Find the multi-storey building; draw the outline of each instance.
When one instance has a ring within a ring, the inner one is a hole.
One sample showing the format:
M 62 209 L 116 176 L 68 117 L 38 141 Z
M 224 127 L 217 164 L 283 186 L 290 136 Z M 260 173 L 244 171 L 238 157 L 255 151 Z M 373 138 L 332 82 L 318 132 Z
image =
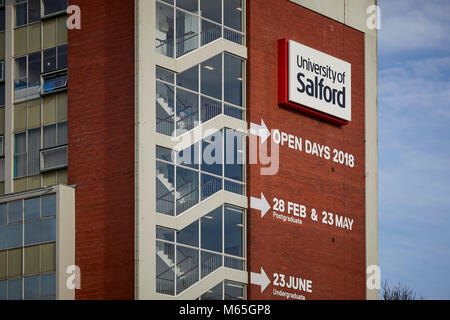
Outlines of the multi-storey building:
M 7 0 L 0 2 L 0 55 L 3 80 L 0 84 L 0 137 L 3 147 L 0 168 L 0 299 L 273 299 L 290 297 L 312 299 L 346 298 L 351 299 L 377 298 L 377 291 L 366 288 L 366 267 L 377 264 L 377 72 L 376 31 L 367 28 L 367 9 L 374 0 L 270 0 Z M 347 87 L 335 98 L 351 116 L 344 119 L 312 104 L 282 101 L 292 66 L 287 61 L 296 43 L 317 51 L 310 62 L 324 61 L 329 69 L 347 67 Z M 80 29 L 67 30 L 67 16 L 80 20 Z M 270 161 L 263 161 L 257 153 L 266 147 L 272 150 Z M 273 173 L 263 173 L 266 166 L 277 167 Z M 321 152 L 316 157 L 312 144 Z

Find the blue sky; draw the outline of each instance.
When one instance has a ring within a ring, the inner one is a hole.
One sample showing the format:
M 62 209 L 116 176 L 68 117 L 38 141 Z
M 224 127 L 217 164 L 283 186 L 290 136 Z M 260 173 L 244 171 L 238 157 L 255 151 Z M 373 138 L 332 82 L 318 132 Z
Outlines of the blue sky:
M 379 33 L 379 228 L 380 260 L 382 279 L 386 279 L 392 284 L 401 283 L 409 286 L 427 299 L 450 299 L 450 22 L 450 0 L 379 0 L 381 11 L 381 29 Z

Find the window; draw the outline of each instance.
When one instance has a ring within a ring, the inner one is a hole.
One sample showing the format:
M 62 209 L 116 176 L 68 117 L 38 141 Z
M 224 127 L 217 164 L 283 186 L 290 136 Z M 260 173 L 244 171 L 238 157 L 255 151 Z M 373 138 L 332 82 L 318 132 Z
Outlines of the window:
M 0 32 L 5 31 L 5 9 L 3 5 L 3 4 L 0 3 Z
M 5 78 L 5 62 L 6 61 L 2 60 L 0 62 L 0 82 L 4 82 Z
M 246 286 L 245 284 L 229 281 L 228 280 L 219 284 L 201 296 L 199 300 L 246 300 Z
M 43 50 L 43 73 L 47 73 L 61 69 L 67 68 L 67 45 L 63 45 L 51 48 Z
M 61 122 L 59 123 L 43 127 L 43 148 L 41 151 L 41 165 L 40 170 L 43 171 L 53 170 L 62 168 L 67 167 L 67 122 Z
M 43 16 L 47 16 L 63 12 L 66 12 L 67 8 L 67 0 L 43 0 Z
M 197 282 L 219 268 L 223 267 L 240 270 L 246 270 L 246 263 L 243 243 L 245 235 L 245 210 L 234 206 L 224 205 L 210 212 L 190 225 L 179 231 L 156 227 L 156 253 L 157 267 L 156 274 L 157 292 L 169 295 L 179 294 Z M 229 296 L 242 299 L 244 287 L 238 287 L 229 286 L 226 282 L 225 289 Z M 224 296 L 222 290 L 213 290 L 213 296 L 222 299 Z
M 222 38 L 239 44 L 244 45 L 244 0 L 178 0 L 174 7 L 174 1 L 158 0 L 156 8 L 156 19 L 157 23 L 156 38 L 156 51 L 161 54 L 168 56 L 177 58 L 217 39 Z
M 242 59 L 224 52 L 202 63 L 176 75 L 170 71 L 157 67 L 156 74 L 157 79 L 156 90 L 156 131 L 165 135 L 179 135 L 223 113 L 228 116 L 243 120 L 245 116 L 245 101 L 243 96 L 244 88 L 244 73 L 245 63 Z
M 41 299 L 55 299 L 56 293 L 55 275 L 56 267 L 56 195 L 52 194 L 39 197 L 31 198 L 0 204 L 0 300 Z
M 230 129 L 219 130 L 219 131 L 204 139 L 201 144 L 197 143 L 178 153 L 168 156 L 171 151 L 161 147 L 157 147 L 156 179 L 156 194 L 157 212 L 168 215 L 180 215 L 195 205 L 222 190 L 243 195 L 245 194 L 245 183 L 244 148 L 245 138 L 243 134 Z
M 43 74 L 42 79 L 41 95 L 42 95 L 59 92 L 66 89 L 68 84 L 68 78 L 67 71 L 48 75 L 44 75 Z

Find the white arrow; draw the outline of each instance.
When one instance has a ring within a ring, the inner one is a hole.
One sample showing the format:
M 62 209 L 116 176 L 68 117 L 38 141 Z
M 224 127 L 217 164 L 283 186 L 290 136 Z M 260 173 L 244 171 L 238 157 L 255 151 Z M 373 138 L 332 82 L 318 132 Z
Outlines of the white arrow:
M 250 123 L 250 134 L 252 134 L 260 137 L 261 138 L 261 142 L 259 143 L 263 144 L 271 134 L 267 127 L 262 119 L 261 120 L 261 125 L 253 124 L 255 123 Z
M 261 272 L 260 274 L 251 272 L 251 275 L 250 280 L 251 284 L 260 285 L 261 287 L 261 293 L 263 292 L 270 283 L 271 282 L 269 278 L 267 276 L 262 267 L 261 268 Z
M 270 208 L 271 210 L 271 207 L 266 199 L 263 194 L 262 192 L 260 200 L 259 198 L 251 197 L 250 202 L 250 207 L 259 211 L 261 211 L 261 217 L 262 219 Z

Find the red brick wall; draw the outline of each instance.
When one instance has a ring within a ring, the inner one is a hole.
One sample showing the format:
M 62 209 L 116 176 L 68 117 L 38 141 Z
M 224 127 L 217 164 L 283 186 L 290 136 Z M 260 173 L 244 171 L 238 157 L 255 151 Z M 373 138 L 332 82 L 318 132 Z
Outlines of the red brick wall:
M 75 4 L 81 7 L 81 30 L 69 31 L 68 57 L 69 61 L 68 121 L 69 129 L 69 184 L 76 184 L 76 263 L 81 269 L 81 290 L 76 290 L 76 299 L 134 299 L 134 1 L 110 0 L 71 0 L 68 4 Z
M 260 165 L 250 165 L 248 172 L 248 196 L 259 196 L 262 191 L 272 206 L 274 196 L 293 201 L 318 209 L 319 222 L 313 223 L 309 218 L 303 220 L 303 225 L 281 222 L 273 217 L 270 210 L 262 220 L 256 210 L 250 210 L 248 220 L 248 249 L 249 271 L 259 272 L 261 265 L 272 280 L 274 272 L 313 280 L 313 293 L 301 293 L 284 288 L 284 291 L 300 293 L 308 299 L 365 299 L 365 209 L 364 82 L 364 34 L 286 0 L 261 1 L 257 0 L 247 0 L 247 27 L 249 55 L 247 67 L 247 101 L 249 121 L 259 124 L 262 117 L 269 129 L 276 129 L 352 153 L 356 159 L 356 166 L 351 168 L 280 146 L 280 169 L 276 176 L 260 176 Z M 352 120 L 350 124 L 341 127 L 297 111 L 277 106 L 277 39 L 288 38 L 351 63 L 352 67 Z M 354 218 L 353 230 L 349 231 L 321 224 L 323 209 Z M 284 299 L 272 294 L 274 288 L 283 289 L 270 285 L 261 295 L 259 286 L 250 285 L 248 295 L 250 299 Z

